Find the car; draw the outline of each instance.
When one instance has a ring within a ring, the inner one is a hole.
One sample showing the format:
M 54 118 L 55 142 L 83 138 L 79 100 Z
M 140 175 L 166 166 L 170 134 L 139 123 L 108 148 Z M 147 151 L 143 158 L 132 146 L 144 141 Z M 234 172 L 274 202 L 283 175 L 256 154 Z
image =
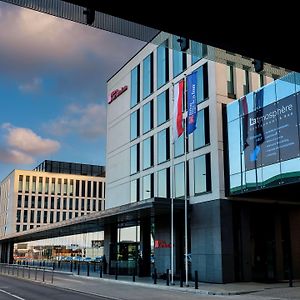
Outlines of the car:
M 86 262 L 91 262 L 92 260 L 92 258 L 90 257 L 85 257 L 83 260 Z
M 96 256 L 94 259 L 95 262 L 102 262 L 103 258 L 102 256 Z
M 83 261 L 84 259 L 80 256 L 74 256 L 73 259 L 73 261 Z

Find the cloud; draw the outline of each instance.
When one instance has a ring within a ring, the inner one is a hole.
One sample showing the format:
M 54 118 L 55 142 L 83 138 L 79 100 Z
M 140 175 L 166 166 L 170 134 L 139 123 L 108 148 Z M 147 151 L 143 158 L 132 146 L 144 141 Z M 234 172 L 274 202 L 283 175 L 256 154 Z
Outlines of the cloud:
M 19 85 L 18 89 L 25 93 L 29 93 L 36 92 L 40 90 L 42 85 L 42 79 L 38 78 L 33 78 L 32 81 L 24 83 Z
M 21 152 L 17 150 L 10 149 L 0 148 L 0 161 L 4 163 L 23 164 L 30 164 L 34 162 L 34 160 L 31 156 Z
M 60 146 L 59 142 L 49 139 L 42 138 L 30 129 L 28 128 L 21 128 L 15 127 L 9 123 L 5 123 L 0 127 L 2 132 L 4 132 L 4 145 L 1 145 L 0 150 L 0 161 L 5 163 L 24 164 L 29 164 L 34 162 L 36 157 L 43 155 L 48 155 L 55 152 L 59 150 Z
M 0 68 L 5 71 L 5 78 L 11 77 L 20 82 L 25 82 L 30 78 L 43 78 L 52 74 L 54 78 L 52 93 L 58 93 L 62 95 L 82 95 L 86 98 L 99 99 L 99 92 L 104 92 L 106 80 L 126 62 L 136 51 L 142 47 L 145 43 L 118 35 L 44 14 L 0 2 L 0 28 L 6 28 L 0 31 Z
M 90 104 L 86 106 L 81 106 L 77 104 L 70 104 L 67 108 L 63 116 L 56 119 L 49 123 L 44 125 L 48 132 L 56 136 L 62 136 L 66 135 L 70 133 L 78 133 L 82 137 L 88 139 L 96 139 L 106 134 L 106 109 L 104 105 L 98 104 Z

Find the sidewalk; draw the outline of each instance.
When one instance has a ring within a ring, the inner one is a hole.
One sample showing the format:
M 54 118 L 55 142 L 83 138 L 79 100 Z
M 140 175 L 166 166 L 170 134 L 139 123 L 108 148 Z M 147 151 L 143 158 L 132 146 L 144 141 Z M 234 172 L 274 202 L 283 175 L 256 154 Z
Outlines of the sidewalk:
M 166 286 L 166 280 L 158 279 L 156 284 L 153 283 L 153 279 L 148 277 L 136 277 L 134 283 L 131 276 L 118 276 L 117 281 L 114 275 L 104 275 L 104 278 L 89 277 L 80 275 L 74 275 L 70 273 L 63 274 L 61 272 L 55 276 L 54 285 L 56 285 L 67 288 L 72 288 L 75 282 L 83 284 L 75 284 L 76 290 L 82 285 L 88 285 L 91 293 L 97 294 L 99 291 L 99 283 L 113 284 L 113 286 L 127 286 L 131 288 L 134 287 L 144 287 L 154 289 L 177 292 L 181 292 L 195 294 L 218 295 L 226 296 L 233 295 L 239 295 L 265 291 L 273 289 L 275 294 L 272 296 L 276 298 L 277 290 L 281 290 L 287 288 L 286 291 L 295 290 L 299 291 L 299 300 L 300 298 L 300 281 L 293 282 L 293 288 L 289 288 L 289 282 L 271 283 L 242 282 L 225 284 L 203 283 L 199 282 L 198 289 L 195 289 L 195 283 L 190 281 L 188 287 L 185 286 L 185 281 L 183 287 L 180 287 L 180 281 L 175 281 L 173 285 Z M 61 281 L 64 276 L 65 280 Z M 67 280 L 68 276 L 69 280 Z

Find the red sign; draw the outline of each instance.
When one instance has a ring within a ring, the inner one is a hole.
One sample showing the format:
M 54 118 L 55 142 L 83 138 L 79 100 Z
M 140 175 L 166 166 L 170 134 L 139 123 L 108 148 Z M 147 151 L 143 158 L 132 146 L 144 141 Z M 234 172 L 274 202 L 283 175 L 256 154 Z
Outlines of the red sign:
M 115 90 L 110 93 L 110 98 L 108 100 L 108 104 L 112 103 L 115 99 L 116 99 L 128 89 L 128 88 L 127 84 L 126 86 L 121 87 L 123 88 L 117 89 Z
M 167 243 L 165 242 L 167 241 L 161 240 L 155 240 L 154 245 L 155 248 L 171 248 L 171 244 Z

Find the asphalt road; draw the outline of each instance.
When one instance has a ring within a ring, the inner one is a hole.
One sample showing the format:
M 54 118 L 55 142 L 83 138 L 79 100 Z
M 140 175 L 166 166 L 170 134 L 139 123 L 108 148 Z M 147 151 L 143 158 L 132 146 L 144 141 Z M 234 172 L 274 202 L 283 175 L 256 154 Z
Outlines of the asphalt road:
M 76 292 L 70 291 L 55 287 L 41 284 L 11 277 L 1 276 L 0 274 L 0 300 L 45 300 L 61 300 L 59 299 L 68 300 L 79 300 L 108 299 Z

